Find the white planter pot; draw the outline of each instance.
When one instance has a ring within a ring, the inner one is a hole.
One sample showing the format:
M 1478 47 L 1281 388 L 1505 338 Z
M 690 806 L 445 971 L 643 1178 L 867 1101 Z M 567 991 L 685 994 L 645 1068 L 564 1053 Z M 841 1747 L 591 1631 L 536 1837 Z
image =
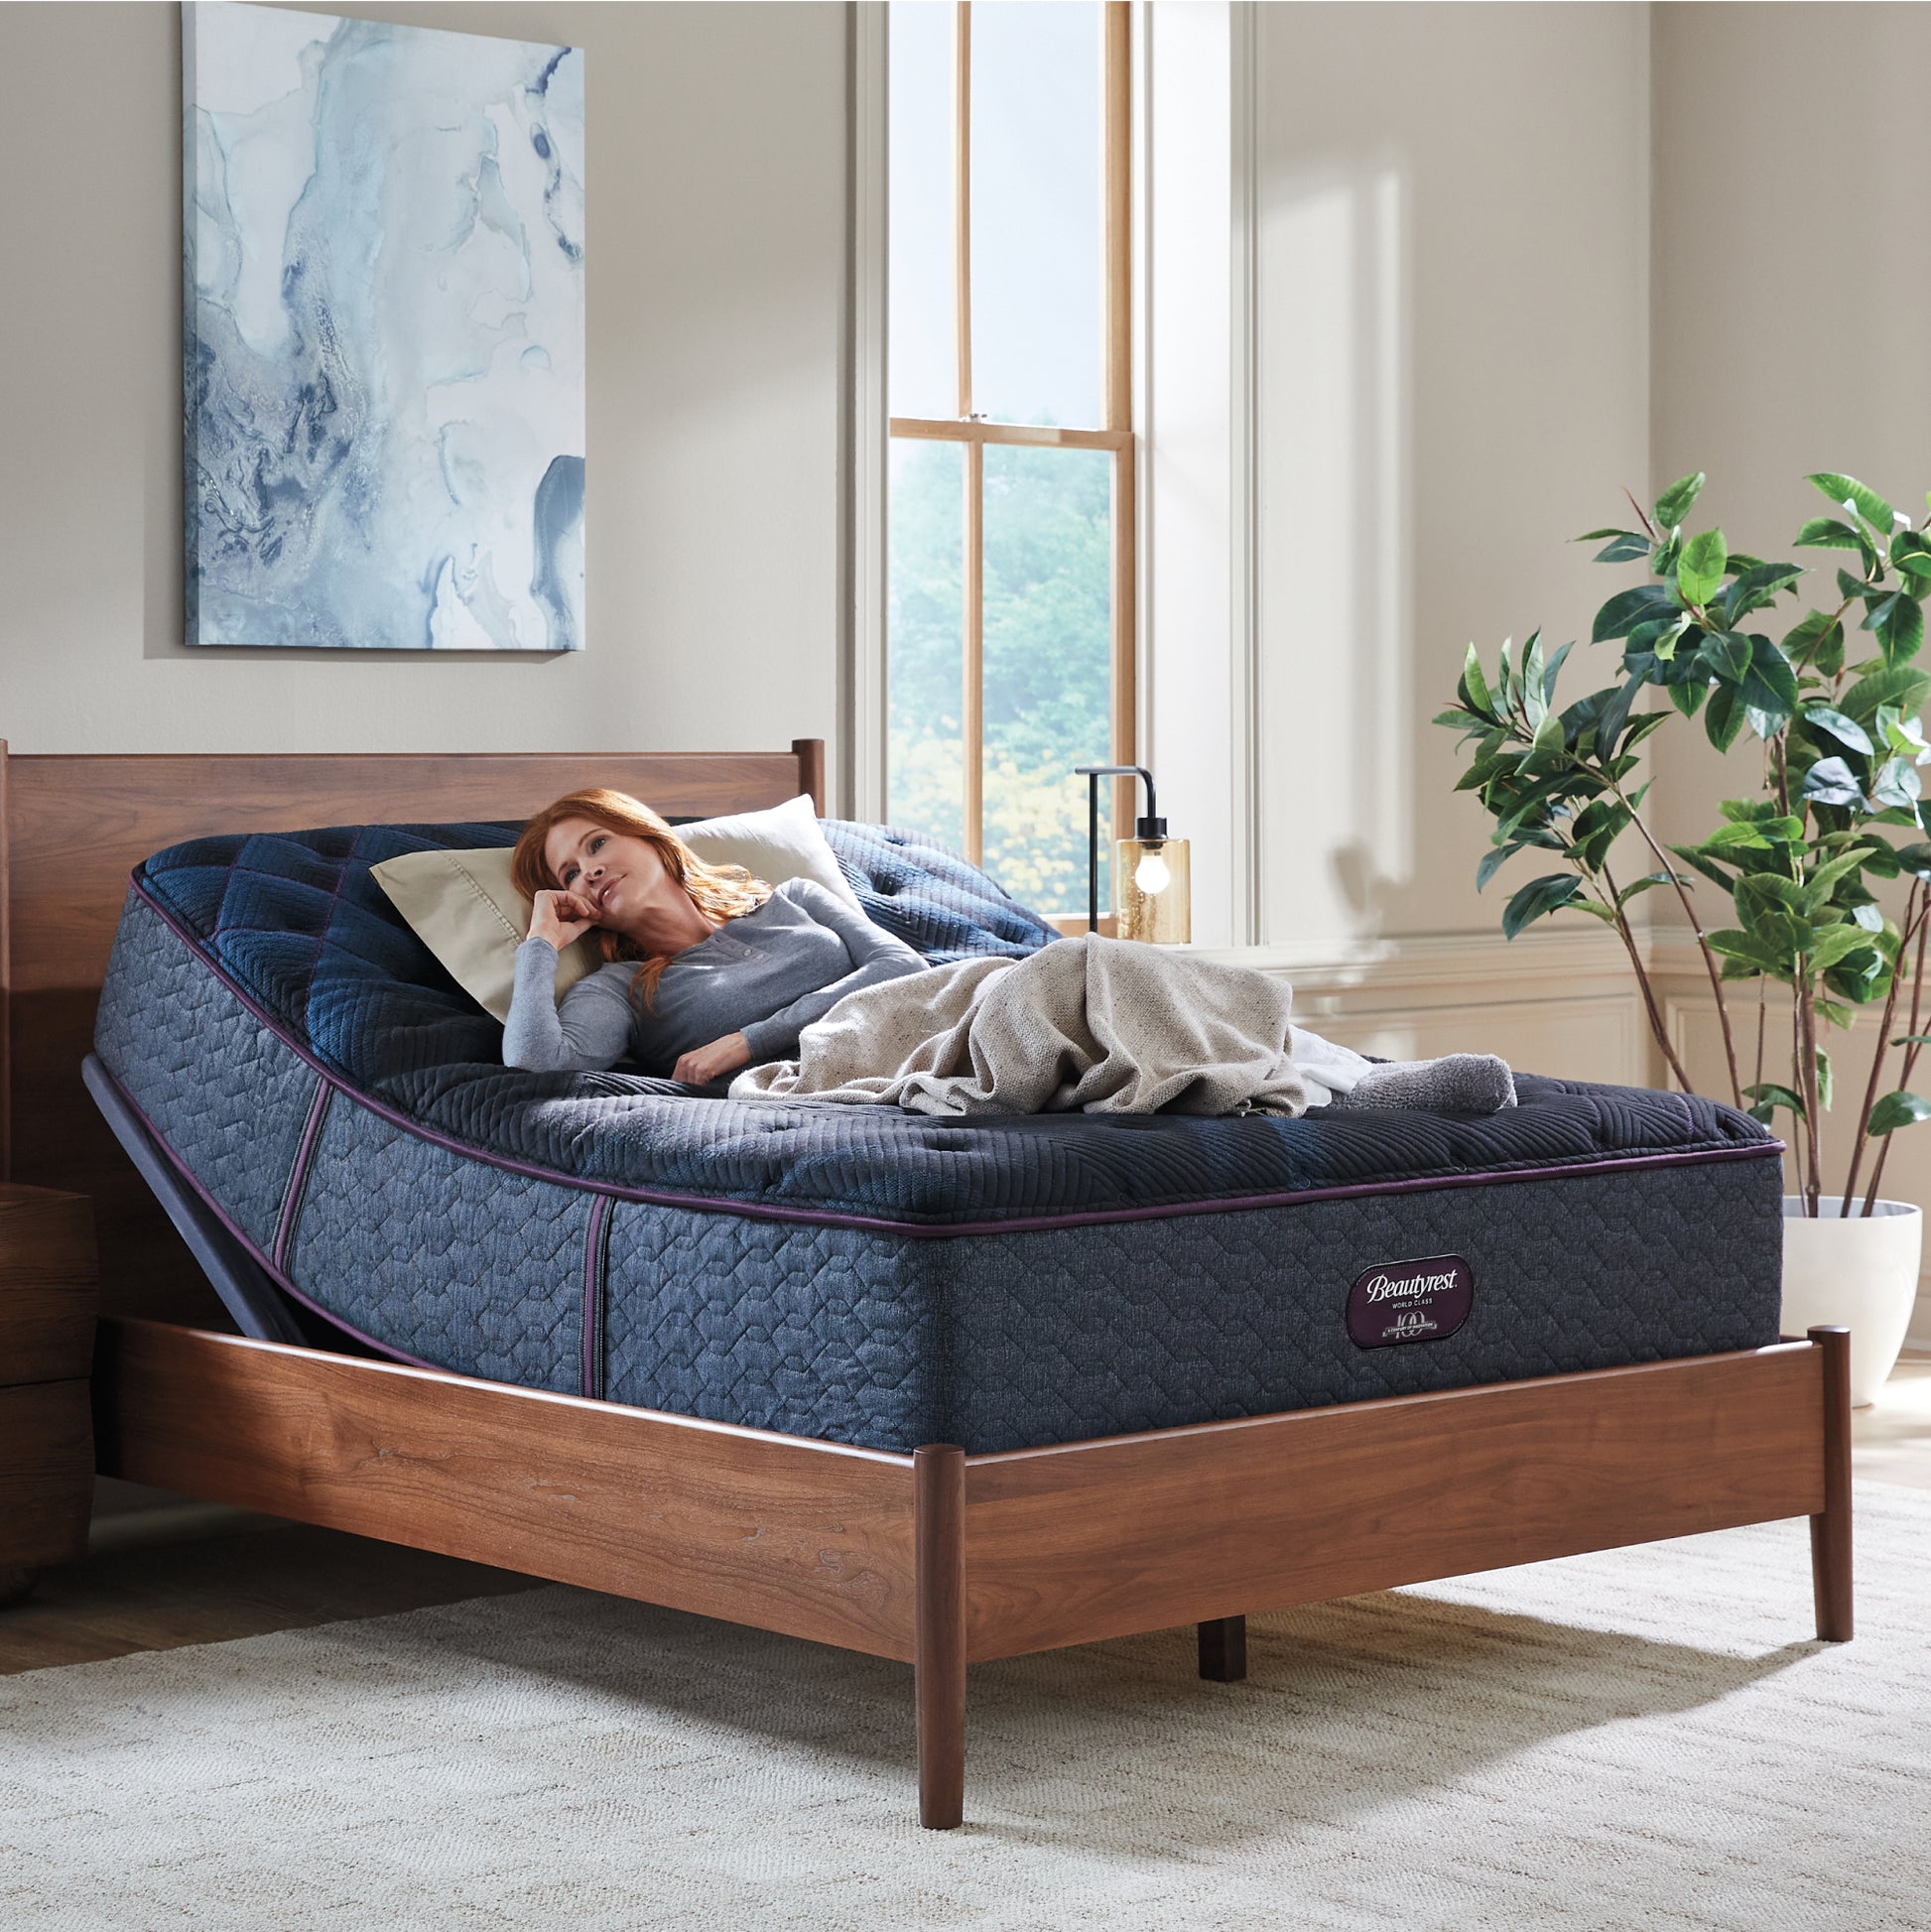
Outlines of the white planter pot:
M 1784 1197 L 1783 1334 L 1799 1338 L 1813 1325 L 1843 1325 L 1851 1330 L 1851 1402 L 1856 1408 L 1872 1403 L 1898 1357 L 1912 1314 L 1918 1287 L 1923 1216 L 1914 1204 L 1880 1200 L 1867 1219 L 1855 1201 L 1851 1219 L 1839 1219 L 1842 1199 L 1823 1198 L 1818 1219 L 1805 1217 L 1801 1198 Z

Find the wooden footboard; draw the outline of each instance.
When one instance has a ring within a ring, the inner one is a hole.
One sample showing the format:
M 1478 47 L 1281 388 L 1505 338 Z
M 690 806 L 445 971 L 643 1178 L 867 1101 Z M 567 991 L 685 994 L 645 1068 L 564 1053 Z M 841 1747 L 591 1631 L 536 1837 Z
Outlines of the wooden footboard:
M 890 1455 L 149 1322 L 105 1321 L 95 1380 L 101 1470 L 172 1489 L 916 1663 L 922 1819 L 943 1828 L 962 1818 L 967 1663 L 1190 1622 L 1202 1625 L 1202 1670 L 1225 1680 L 1242 1674 L 1245 1612 L 1792 1515 L 1811 1517 L 1819 1635 L 1848 1639 L 1851 1623 L 1848 1331 L 1833 1329 L 1761 1350 L 1354 1404 L 1019 1452 L 968 1457 L 950 1444 Z

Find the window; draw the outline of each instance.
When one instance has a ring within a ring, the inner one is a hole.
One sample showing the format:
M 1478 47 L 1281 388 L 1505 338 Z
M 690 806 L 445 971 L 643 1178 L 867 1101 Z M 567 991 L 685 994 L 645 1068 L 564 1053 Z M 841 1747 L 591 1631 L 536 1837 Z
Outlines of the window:
M 1128 8 L 1123 0 L 1036 0 L 1024 6 L 894 0 L 889 13 L 889 341 L 887 818 L 937 836 L 983 864 L 1019 899 L 1050 915 L 1083 915 L 1087 902 L 1087 788 L 1075 765 L 1130 761 L 1134 739 L 1134 441 L 1130 418 Z

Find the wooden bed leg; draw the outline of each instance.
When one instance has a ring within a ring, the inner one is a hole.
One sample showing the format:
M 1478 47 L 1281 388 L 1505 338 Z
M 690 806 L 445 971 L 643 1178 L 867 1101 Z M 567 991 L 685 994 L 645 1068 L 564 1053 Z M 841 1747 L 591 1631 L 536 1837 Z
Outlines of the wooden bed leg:
M 1849 1641 L 1854 1635 L 1850 1364 L 1850 1329 L 1836 1325 L 1809 1328 L 1807 1337 L 1824 1351 L 1824 1450 L 1825 1509 L 1809 1518 L 1817 1630 L 1820 1640 Z
M 1234 1615 L 1200 1622 L 1198 1626 L 1199 1674 L 1203 1679 L 1219 1682 L 1239 1682 L 1247 1676 L 1245 1615 Z
M 914 1456 L 915 1558 L 916 1569 L 915 1677 L 921 1824 L 928 1829 L 953 1829 L 963 1823 L 966 1665 L 964 1554 L 966 1458 L 962 1447 L 941 1444 L 918 1447 Z

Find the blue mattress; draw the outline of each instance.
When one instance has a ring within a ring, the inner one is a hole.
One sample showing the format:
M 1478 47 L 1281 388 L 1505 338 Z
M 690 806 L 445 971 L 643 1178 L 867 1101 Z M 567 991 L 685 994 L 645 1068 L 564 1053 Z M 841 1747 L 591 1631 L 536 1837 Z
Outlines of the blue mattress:
M 468 1000 L 395 913 L 368 867 L 408 849 L 511 843 L 515 826 L 360 827 L 196 840 L 151 857 L 135 873 L 99 1008 L 96 1052 L 167 1157 L 289 1293 L 392 1355 L 476 1375 L 737 1424 L 898 1451 L 947 1440 L 973 1453 L 1763 1345 L 1778 1334 L 1782 1179 L 1777 1144 L 1743 1114 L 1693 1096 L 1519 1077 L 1520 1106 L 1489 1118 L 1398 1113 L 1200 1118 L 1063 1115 L 943 1120 L 883 1108 L 733 1102 L 640 1075 L 527 1075 L 501 1067 L 499 1027 Z M 1054 936 L 972 866 L 895 832 L 827 822 L 827 834 L 869 915 L 935 960 L 1035 950 Z M 1404 1332 L 1372 1330 L 1376 1298 L 1420 1284 L 1422 1315 Z

